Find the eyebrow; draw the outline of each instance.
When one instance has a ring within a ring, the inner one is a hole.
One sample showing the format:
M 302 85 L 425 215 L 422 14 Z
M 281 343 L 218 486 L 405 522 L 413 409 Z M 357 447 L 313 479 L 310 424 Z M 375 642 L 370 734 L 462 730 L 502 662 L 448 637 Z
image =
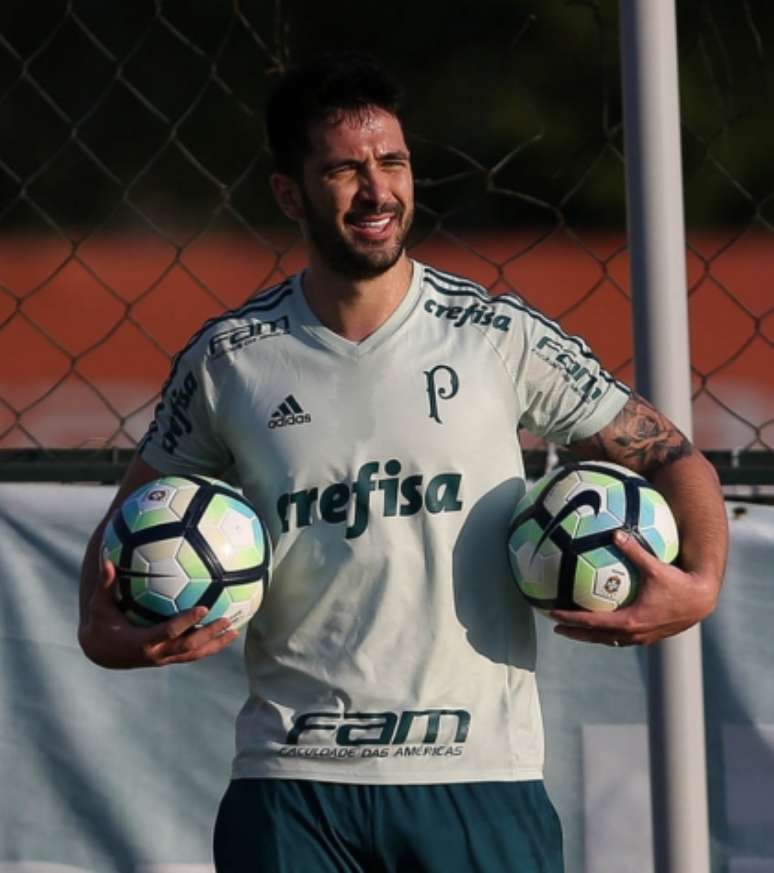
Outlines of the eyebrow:
M 345 167 L 350 165 L 357 166 L 365 162 L 353 157 L 348 158 L 344 158 L 328 161 L 321 165 L 322 172 L 326 173 L 331 171 L 340 167 Z M 394 160 L 410 161 L 410 152 L 402 150 L 393 150 L 376 156 L 377 161 Z
M 379 160 L 392 159 L 410 160 L 410 152 L 402 150 L 393 150 L 395 151 L 388 152 L 378 157 Z

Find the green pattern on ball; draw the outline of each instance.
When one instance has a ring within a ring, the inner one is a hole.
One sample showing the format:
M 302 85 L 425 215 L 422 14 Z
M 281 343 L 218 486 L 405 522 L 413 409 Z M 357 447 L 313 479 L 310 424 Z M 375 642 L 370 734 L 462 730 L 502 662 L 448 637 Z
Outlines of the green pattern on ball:
M 178 612 L 175 602 L 169 598 L 161 596 L 150 590 L 146 590 L 136 597 L 137 604 L 151 610 L 162 616 L 170 618 L 175 616 Z
M 576 537 L 583 537 L 607 531 L 612 531 L 621 527 L 624 522 L 623 518 L 619 518 L 607 511 L 602 511 L 596 516 L 592 515 L 585 517 L 581 517 L 575 534 Z
M 211 622 L 221 618 L 231 605 L 232 602 L 226 590 L 224 589 L 217 598 L 210 608 L 210 611 L 207 616 L 207 623 Z
M 655 512 L 658 502 L 657 498 L 661 498 L 662 501 L 661 495 L 656 492 L 649 489 L 647 490 L 643 489 L 640 493 L 640 501 L 639 524 L 642 527 L 652 526 L 655 522 Z
M 203 580 L 207 585 L 211 579 L 211 575 L 206 565 L 190 543 L 186 541 L 182 541 L 178 550 L 177 556 L 177 560 L 182 569 L 191 581 Z
M 113 526 L 112 521 L 106 527 L 103 538 L 102 551 L 103 559 L 109 560 L 117 567 L 120 563 L 120 559 L 122 548 L 122 544 Z
M 583 554 L 583 558 L 593 569 L 599 569 L 621 563 L 622 557 L 616 548 L 600 547 L 588 551 Z
M 529 488 L 518 503 L 514 512 L 514 517 L 524 512 L 535 503 L 542 492 L 545 488 L 555 477 L 555 473 L 553 471 L 542 476 L 531 488 Z
M 267 544 L 264 528 L 257 517 L 251 520 L 255 544 L 256 558 L 256 564 L 263 564 L 266 558 Z
M 509 536 L 508 555 L 514 577 L 525 596 L 540 608 L 555 604 L 568 608 L 611 610 L 631 603 L 637 595 L 638 573 L 613 544 L 612 533 L 630 523 L 660 559 L 669 562 L 677 556 L 679 545 L 675 522 L 665 498 L 637 474 L 621 466 L 593 460 L 554 470 L 542 477 L 520 500 L 512 517 L 528 516 Z M 633 488 L 637 489 L 638 518 L 632 519 L 632 508 L 627 502 Z M 538 501 L 542 504 L 535 516 L 529 516 L 529 509 Z M 563 557 L 557 552 L 560 548 L 570 550 Z
M 601 488 L 616 487 L 622 487 L 621 482 L 608 474 L 590 470 L 585 470 L 582 476 L 582 481 L 588 485 L 597 486 Z
M 516 550 L 522 543 L 529 543 L 536 547 L 542 536 L 543 532 L 539 524 L 533 519 L 529 519 L 516 530 L 511 538 L 511 547 Z
M 199 530 L 217 552 L 225 570 L 232 572 L 251 568 L 263 564 L 265 549 L 263 529 L 255 514 L 241 501 L 226 495 L 217 494 L 212 500 L 198 523 Z
M 588 597 L 593 594 L 594 584 L 596 576 L 596 567 L 591 561 L 586 559 L 590 556 L 586 555 L 579 559 L 576 565 L 574 590 L 576 595 L 576 599 L 580 599 L 580 597 Z
M 250 546 L 234 554 L 234 562 L 241 568 L 248 568 L 261 565 L 263 558 L 263 549 L 256 546 Z
M 130 497 L 123 505 L 120 511 L 129 530 L 134 530 L 134 527 L 140 514 L 140 510 L 136 500 L 134 497 Z
M 626 514 L 626 497 L 624 484 L 616 481 L 614 484 L 610 484 L 606 489 L 606 510 L 609 515 L 616 520 L 619 526 L 625 522 Z
M 256 595 L 256 587 L 255 583 L 248 583 L 243 585 L 231 585 L 227 587 L 226 591 L 232 602 L 243 602 L 248 601 Z
M 223 494 L 215 494 L 209 502 L 200 523 L 216 526 L 228 511 L 230 507 L 235 501 Z
M 137 625 L 147 626 L 174 616 L 204 600 L 215 599 L 202 625 L 226 616 L 236 627 L 246 623 L 260 604 L 270 577 L 271 544 L 266 538 L 265 529 L 249 505 L 235 489 L 225 483 L 206 477 L 169 476 L 147 483 L 128 497 L 118 511 L 127 530 L 110 523 L 106 526 L 101 548 L 101 555 L 120 567 L 123 554 L 129 564 L 114 590 L 126 617 Z M 200 515 L 195 532 L 180 525 L 192 503 Z M 262 574 L 258 581 L 229 586 L 229 574 Z M 159 526 L 164 526 L 165 532 L 160 538 L 153 538 L 160 533 Z M 226 575 L 222 581 L 217 576 L 222 570 Z M 124 543 L 117 529 L 123 530 Z M 215 556 L 217 563 L 210 561 L 211 554 Z
M 131 596 L 136 600 L 148 590 L 148 580 L 144 577 L 135 577 L 130 578 L 129 584 Z
M 626 561 L 614 549 L 600 548 L 586 553 L 578 558 L 575 571 L 574 600 L 585 609 L 611 611 L 632 602 L 638 590 L 639 578 L 636 569 Z
M 184 589 L 178 596 L 175 601 L 178 609 L 182 611 L 194 607 L 210 586 L 212 583 L 208 580 L 193 580 L 188 583 Z
M 172 523 L 178 520 L 177 516 L 165 506 L 156 510 L 150 510 L 139 512 L 134 521 L 129 527 L 133 531 L 139 531 L 163 524 Z

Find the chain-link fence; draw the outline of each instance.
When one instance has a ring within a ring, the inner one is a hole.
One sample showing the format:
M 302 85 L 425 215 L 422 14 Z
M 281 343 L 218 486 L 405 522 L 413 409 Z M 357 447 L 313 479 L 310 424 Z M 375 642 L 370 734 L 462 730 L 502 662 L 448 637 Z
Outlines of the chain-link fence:
M 415 161 L 418 207 L 412 254 L 477 280 L 495 292 L 512 289 L 573 332 L 581 333 L 618 377 L 633 383 L 616 3 L 585 1 L 461 3 L 454 15 L 438 4 L 378 6 L 269 2 L 146 2 L 105 4 L 92 0 L 28 4 L 13 0 L 0 8 L 0 316 L 0 444 L 6 477 L 40 477 L 48 458 L 68 478 L 112 478 L 147 425 L 171 357 L 207 317 L 236 304 L 303 264 L 303 252 L 294 230 L 279 223 L 266 182 L 270 167 L 261 126 L 262 107 L 273 77 L 291 61 L 325 47 L 370 47 L 407 85 L 406 126 Z M 732 481 L 765 482 L 774 479 L 774 269 L 774 125 L 771 120 L 773 12 L 761 3 L 696 2 L 679 4 L 695 438 L 720 464 L 743 471 Z

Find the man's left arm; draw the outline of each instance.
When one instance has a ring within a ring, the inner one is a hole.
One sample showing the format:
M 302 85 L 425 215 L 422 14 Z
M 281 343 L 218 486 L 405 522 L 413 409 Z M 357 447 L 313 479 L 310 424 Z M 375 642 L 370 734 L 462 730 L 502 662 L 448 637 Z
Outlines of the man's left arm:
M 713 467 L 672 422 L 641 397 L 634 393 L 611 423 L 594 435 L 571 444 L 569 448 L 579 459 L 611 461 L 632 469 L 651 481 L 667 500 L 675 516 L 680 534 L 680 549 L 677 565 L 665 564 L 650 554 L 632 538 L 618 533 L 616 543 L 623 554 L 637 566 L 641 574 L 640 592 L 634 604 L 611 613 L 570 611 L 553 611 L 557 633 L 578 640 L 616 645 L 648 644 L 683 631 L 706 617 L 715 607 L 724 575 L 728 543 L 727 519 L 719 480 Z

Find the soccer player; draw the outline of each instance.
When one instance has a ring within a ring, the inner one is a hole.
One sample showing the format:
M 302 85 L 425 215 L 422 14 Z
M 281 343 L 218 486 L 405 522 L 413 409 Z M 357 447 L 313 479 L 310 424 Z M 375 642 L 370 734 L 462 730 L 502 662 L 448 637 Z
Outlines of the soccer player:
M 176 357 L 155 416 L 115 498 L 116 505 L 134 488 L 164 473 L 234 474 L 270 528 L 275 548 L 274 581 L 247 632 L 245 650 L 250 692 L 237 721 L 237 753 L 214 833 L 218 873 L 405 871 L 557 873 L 562 870 L 561 829 L 542 782 L 543 736 L 536 686 L 533 616 L 510 577 L 505 545 L 509 515 L 525 488 L 517 434 L 520 425 L 568 447 L 580 457 L 616 461 L 645 475 L 665 494 L 678 519 L 682 543 L 680 567 L 663 564 L 625 537 L 619 548 L 644 576 L 638 601 L 614 613 L 557 613 L 557 634 L 610 646 L 649 644 L 687 628 L 711 613 L 718 595 L 727 550 L 725 513 L 715 471 L 668 419 L 606 372 L 584 343 L 512 295 L 492 297 L 471 281 L 411 260 L 404 249 L 414 204 L 411 161 L 398 113 L 398 90 L 367 56 L 331 55 L 285 75 L 269 102 L 266 125 L 277 166 L 270 182 L 279 207 L 303 231 L 309 268 L 205 325 Z M 142 667 L 196 660 L 220 651 L 238 636 L 223 620 L 196 629 L 206 610 L 197 607 L 151 630 L 128 625 L 110 595 L 115 569 L 98 563 L 99 526 L 84 557 L 80 641 L 87 656 L 106 667 Z

